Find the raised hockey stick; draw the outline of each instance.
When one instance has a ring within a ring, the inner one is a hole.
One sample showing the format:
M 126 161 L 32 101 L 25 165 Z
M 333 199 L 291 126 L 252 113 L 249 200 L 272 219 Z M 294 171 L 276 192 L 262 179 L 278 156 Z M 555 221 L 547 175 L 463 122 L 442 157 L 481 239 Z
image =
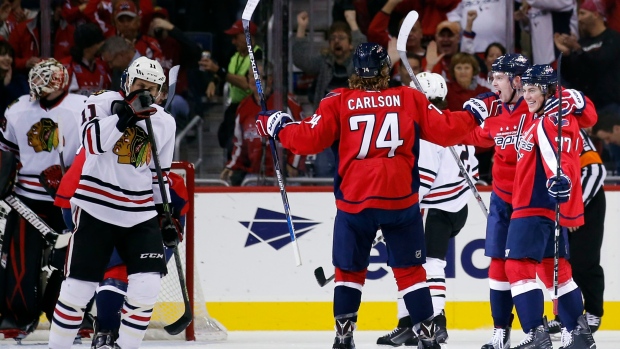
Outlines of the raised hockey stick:
M 335 274 L 333 274 L 328 278 L 326 278 L 323 267 L 319 267 L 314 270 L 314 274 L 317 281 L 320 287 L 323 287 L 335 278 Z M 375 247 L 378 243 L 383 241 L 383 235 L 379 235 L 373 242 L 372 247 Z
M 172 335 L 178 334 L 187 328 L 193 320 L 193 311 L 190 302 L 187 288 L 185 280 L 185 276 L 179 252 L 178 246 L 175 246 L 173 251 L 177 272 L 184 303 L 184 314 L 177 320 L 175 322 L 164 327 L 165 331 Z M 154 162 L 165 215 L 169 223 L 172 222 L 172 218 L 169 206 L 169 202 L 164 183 L 162 170 L 160 165 L 152 123 L 149 117 L 145 120 L 147 127 L 149 140 L 151 144 L 152 155 Z
M 180 67 L 178 64 L 170 69 L 168 76 L 169 80 L 168 81 L 168 87 L 169 85 L 167 99 L 164 108 L 164 110 L 168 111 L 175 94 L 177 80 Z
M 400 58 L 414 84 L 418 90 L 424 93 L 424 90 L 419 82 L 412 69 L 407 58 L 406 45 L 408 37 L 412 29 L 419 17 L 417 11 L 410 11 L 403 21 L 397 39 L 397 50 Z M 459 170 L 477 201 L 486 218 L 488 218 L 488 210 L 481 197 L 454 148 L 453 147 L 449 147 L 451 153 L 459 168 Z
M 290 236 L 294 252 L 295 260 L 297 266 L 302 265 L 299 248 L 296 237 L 287 195 L 284 185 L 283 179 L 280 167 L 280 162 L 274 138 L 269 137 L 269 142 L 273 160 L 274 168 L 279 186 Z M 265 97 L 263 91 L 260 77 L 253 52 L 251 38 L 249 30 L 249 25 L 252 15 L 260 0 L 248 0 L 242 15 L 242 20 L 245 36 L 247 46 L 253 74 L 258 93 L 260 97 L 261 106 L 263 111 L 267 110 Z
M 552 301 L 553 305 L 553 311 L 554 315 L 558 315 L 558 299 L 559 277 L 559 239 L 561 231 L 560 220 L 560 205 L 558 201 L 555 206 L 555 218 L 554 251 L 554 270 L 553 281 L 554 293 Z M 561 153 L 563 148 L 562 127 L 562 105 L 561 74 L 561 65 L 562 53 L 561 51 L 558 58 L 557 71 L 557 78 L 558 100 L 559 104 L 558 111 L 558 140 L 557 163 L 556 175 L 558 179 L 561 174 Z

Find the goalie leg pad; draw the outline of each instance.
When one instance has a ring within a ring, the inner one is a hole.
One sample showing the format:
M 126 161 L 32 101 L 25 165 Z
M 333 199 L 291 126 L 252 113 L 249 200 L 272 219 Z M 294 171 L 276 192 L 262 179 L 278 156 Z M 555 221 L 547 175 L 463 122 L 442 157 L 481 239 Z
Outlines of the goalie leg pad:
M 159 273 L 139 273 L 129 275 L 129 280 L 126 299 L 121 311 L 121 325 L 119 331 L 119 337 L 117 343 L 121 348 L 128 349 L 139 348 L 144 336 L 150 320 L 154 305 L 155 305 L 161 284 L 161 277 Z
M 49 348 L 55 349 L 58 348 L 70 348 L 82 322 L 86 306 L 92 297 L 97 287 L 97 283 L 78 280 L 68 277 L 62 284 L 59 299 L 55 308 L 50 330 L 49 343 Z

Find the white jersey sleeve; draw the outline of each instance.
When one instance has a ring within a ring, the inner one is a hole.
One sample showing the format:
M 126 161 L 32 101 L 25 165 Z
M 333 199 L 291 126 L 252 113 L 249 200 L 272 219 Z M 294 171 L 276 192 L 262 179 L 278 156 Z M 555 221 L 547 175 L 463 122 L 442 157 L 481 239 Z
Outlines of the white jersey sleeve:
M 467 203 L 472 195 L 465 179 L 461 174 L 459 167 L 451 153 L 450 148 L 433 145 L 439 149 L 439 162 L 436 168 L 436 175 L 431 187 L 425 195 L 420 194 L 420 208 L 434 208 L 449 212 L 459 212 Z M 463 164 L 471 180 L 475 183 L 478 177 L 478 162 L 474 154 L 475 150 L 474 146 L 457 145 L 453 147 Z M 420 156 L 420 164 L 424 161 Z M 420 168 L 425 165 L 421 164 Z
M 54 201 L 43 188 L 39 181 L 40 173 L 51 166 L 60 164 L 60 154 L 61 148 L 65 165 L 71 165 L 79 144 L 79 132 L 80 114 L 83 108 L 86 97 L 72 94 L 67 94 L 54 105 L 48 108 L 43 107 L 38 101 L 30 101 L 28 96 L 22 96 L 6 110 L 4 124 L 1 131 L 0 144 L 0 149 L 14 152 L 19 156 L 21 167 L 18 171 L 15 193 L 34 200 L 49 201 Z
M 444 148 L 428 141 L 424 140 L 420 140 L 420 150 L 418 159 L 418 163 L 420 176 L 420 180 L 419 197 L 421 201 L 430 191 L 434 183 L 438 173 L 441 160 L 441 153 Z
M 99 220 L 123 227 L 130 227 L 156 216 L 155 204 L 161 202 L 161 194 L 158 185 L 151 146 L 145 120 L 142 120 L 121 132 L 116 129 L 117 115 L 111 114 L 112 101 L 124 99 L 120 93 L 108 91 L 89 97 L 84 111 L 87 119 L 82 128 L 82 143 L 86 151 L 86 158 L 79 184 L 71 203 L 78 206 Z M 161 167 L 165 174 L 170 170 L 174 148 L 174 137 L 176 128 L 174 119 L 159 106 L 153 105 L 158 111 L 150 117 L 152 124 Z M 166 185 L 166 193 L 169 199 L 169 191 Z

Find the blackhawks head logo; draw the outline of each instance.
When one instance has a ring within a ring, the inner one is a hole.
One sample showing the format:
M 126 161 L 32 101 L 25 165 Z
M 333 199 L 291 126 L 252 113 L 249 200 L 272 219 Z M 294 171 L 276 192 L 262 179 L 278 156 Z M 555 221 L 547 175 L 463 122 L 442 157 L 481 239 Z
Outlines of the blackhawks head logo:
M 47 118 L 42 118 L 40 121 L 31 126 L 30 130 L 27 133 L 28 145 L 32 146 L 35 152 L 45 151 L 49 152 L 58 147 L 59 142 L 57 129 L 58 125 L 51 119 Z
M 127 128 L 116 143 L 113 149 L 114 154 L 118 155 L 118 163 L 123 164 L 130 164 L 137 168 L 138 167 L 149 163 L 151 159 L 151 148 L 147 133 L 141 128 L 137 126 L 133 126 Z

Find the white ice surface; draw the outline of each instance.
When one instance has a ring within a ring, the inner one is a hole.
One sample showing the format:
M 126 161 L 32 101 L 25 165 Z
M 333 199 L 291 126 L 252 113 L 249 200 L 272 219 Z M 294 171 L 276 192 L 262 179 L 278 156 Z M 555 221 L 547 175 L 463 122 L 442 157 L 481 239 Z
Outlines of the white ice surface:
M 231 331 L 228 336 L 228 340 L 220 342 L 191 342 L 169 341 L 145 341 L 142 347 L 153 349 L 185 348 L 246 349 L 288 349 L 292 348 L 307 349 L 330 349 L 335 334 L 330 331 L 258 331 L 254 332 L 238 331 Z M 479 349 L 491 336 L 491 330 L 469 331 L 454 331 L 450 331 L 449 349 Z M 376 338 L 383 335 L 387 332 L 369 331 L 355 331 L 356 348 L 361 349 L 371 349 L 386 348 L 375 344 Z M 600 331 L 595 334 L 598 349 L 620 349 L 620 331 Z M 12 340 L 0 341 L 0 348 L 5 349 L 43 348 L 47 348 L 45 340 L 35 341 L 24 341 L 22 345 L 18 345 Z M 516 345 L 523 338 L 523 333 L 519 331 L 513 334 L 512 345 Z M 81 345 L 72 348 L 90 348 L 90 342 L 86 341 Z M 559 341 L 553 341 L 554 348 L 559 348 Z

